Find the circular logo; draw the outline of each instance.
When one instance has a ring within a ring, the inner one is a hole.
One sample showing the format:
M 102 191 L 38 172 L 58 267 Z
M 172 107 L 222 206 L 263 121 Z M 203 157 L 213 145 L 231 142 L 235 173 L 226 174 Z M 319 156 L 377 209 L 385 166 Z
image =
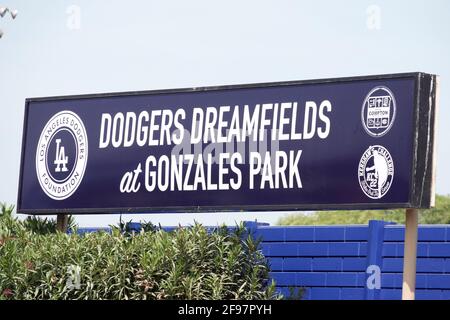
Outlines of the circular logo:
M 61 111 L 53 116 L 46 124 L 40 136 L 37 148 L 36 157 L 36 167 L 37 177 L 41 187 L 46 194 L 51 198 L 55 200 L 63 200 L 69 197 L 76 191 L 82 180 L 86 167 L 88 155 L 88 142 L 86 130 L 84 125 L 80 118 L 74 113 L 70 111 Z
M 361 118 L 364 129 L 371 136 L 376 137 L 380 137 L 388 132 L 394 123 L 396 112 L 396 102 L 393 94 L 387 87 L 379 86 L 371 90 L 365 99 L 362 107 Z
M 394 166 L 392 158 L 387 149 L 379 145 L 371 146 L 365 151 L 360 160 L 358 168 L 358 177 L 360 186 L 362 190 L 369 198 L 376 199 L 382 198 L 388 191 L 392 183 L 394 174 Z

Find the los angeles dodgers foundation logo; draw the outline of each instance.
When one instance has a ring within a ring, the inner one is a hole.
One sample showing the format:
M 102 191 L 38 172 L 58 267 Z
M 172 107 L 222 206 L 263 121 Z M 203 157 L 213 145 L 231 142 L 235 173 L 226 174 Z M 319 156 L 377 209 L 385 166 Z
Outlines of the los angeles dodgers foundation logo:
M 361 116 L 362 123 L 365 130 L 371 137 L 378 137 L 382 136 L 388 132 L 394 123 L 396 112 L 396 101 L 394 95 L 387 87 L 380 86 L 371 90 L 365 99 L 362 107 Z
M 41 187 L 46 194 L 51 198 L 55 200 L 63 200 L 71 196 L 78 188 L 83 178 L 86 167 L 88 155 L 88 140 L 85 127 L 81 119 L 73 111 L 61 111 L 53 116 L 47 123 L 43 129 L 38 143 L 36 155 L 36 165 L 37 177 Z
M 362 156 L 359 163 L 358 172 L 359 183 L 363 191 L 369 198 L 376 199 L 382 198 L 388 191 L 392 183 L 394 175 L 394 164 L 391 156 L 387 149 L 380 145 L 376 145 L 368 148 Z

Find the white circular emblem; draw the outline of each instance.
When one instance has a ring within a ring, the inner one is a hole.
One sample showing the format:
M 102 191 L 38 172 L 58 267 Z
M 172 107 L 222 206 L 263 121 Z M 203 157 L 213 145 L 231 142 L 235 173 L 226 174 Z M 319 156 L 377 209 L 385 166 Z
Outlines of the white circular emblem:
M 360 186 L 362 190 L 369 198 L 376 199 L 382 198 L 388 191 L 392 184 L 394 173 L 394 166 L 392 158 L 387 149 L 379 145 L 371 146 L 365 151 L 360 160 L 358 168 L 358 177 Z
M 361 118 L 364 129 L 371 137 L 380 137 L 388 132 L 394 123 L 396 112 L 396 103 L 395 98 L 391 90 L 383 86 L 378 86 L 371 90 L 366 97 L 363 104 L 361 114 Z
M 86 167 L 88 155 L 88 140 L 85 126 L 79 117 L 71 111 L 61 111 L 53 116 L 46 124 L 40 136 L 37 148 L 36 157 L 36 167 L 37 177 L 41 187 L 46 194 L 51 198 L 55 200 L 63 200 L 69 197 L 76 191 L 82 180 Z

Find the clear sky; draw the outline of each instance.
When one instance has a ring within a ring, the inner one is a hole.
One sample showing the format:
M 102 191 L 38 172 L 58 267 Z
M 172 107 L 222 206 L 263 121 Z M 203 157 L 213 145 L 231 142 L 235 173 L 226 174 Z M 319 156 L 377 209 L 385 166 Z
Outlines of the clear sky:
M 25 98 L 30 97 L 236 84 L 418 71 L 439 74 L 441 78 L 441 88 L 438 141 L 437 193 L 450 194 L 450 143 L 450 128 L 444 120 L 450 118 L 450 0 L 420 1 L 386 1 L 342 0 L 338 1 L 234 0 L 219 1 L 206 0 L 152 1 L 82 0 L 60 1 L 0 0 L 0 6 L 6 6 L 19 12 L 15 21 L 8 15 L 0 19 L 0 28 L 4 34 L 0 41 L 0 200 L 16 204 L 24 107 Z M 185 224 L 195 220 L 212 225 L 217 223 L 256 219 L 274 223 L 283 213 L 232 213 L 222 214 L 204 214 L 123 216 L 123 220 L 142 219 L 166 225 Z M 105 226 L 118 221 L 118 215 L 78 217 L 80 226 Z

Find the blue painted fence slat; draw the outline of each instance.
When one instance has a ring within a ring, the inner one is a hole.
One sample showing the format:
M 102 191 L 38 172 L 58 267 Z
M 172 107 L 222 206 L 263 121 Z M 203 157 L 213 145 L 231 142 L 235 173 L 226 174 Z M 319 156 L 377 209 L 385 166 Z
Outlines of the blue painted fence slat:
M 345 229 L 345 241 L 367 241 L 368 239 L 368 226 L 346 226 Z
M 314 241 L 344 241 L 345 239 L 345 228 L 339 227 L 334 227 L 318 226 L 320 227 L 315 227 Z
M 310 294 L 309 299 L 314 300 L 338 300 L 341 298 L 340 293 L 340 288 L 327 288 L 315 287 L 310 290 Z
M 447 231 L 448 227 L 438 226 L 422 226 L 418 231 L 418 242 L 432 242 L 434 241 L 439 242 L 445 241 Z M 395 225 L 396 226 L 390 226 L 386 227 L 384 240 L 387 241 L 399 242 L 403 242 L 404 238 L 404 227 L 399 226 Z
M 288 226 L 286 227 L 285 228 L 285 241 L 313 241 L 314 237 L 314 227 L 298 227 Z
M 287 257 L 283 259 L 283 271 L 312 271 L 312 258 L 295 258 Z
M 416 268 L 418 273 L 441 273 L 445 272 L 445 264 L 446 260 L 442 258 L 418 258 Z M 383 258 L 382 271 L 384 272 L 403 272 L 403 258 Z
M 343 271 L 365 271 L 367 267 L 367 258 L 365 257 L 359 257 L 355 258 L 351 257 L 344 257 L 343 260 Z

